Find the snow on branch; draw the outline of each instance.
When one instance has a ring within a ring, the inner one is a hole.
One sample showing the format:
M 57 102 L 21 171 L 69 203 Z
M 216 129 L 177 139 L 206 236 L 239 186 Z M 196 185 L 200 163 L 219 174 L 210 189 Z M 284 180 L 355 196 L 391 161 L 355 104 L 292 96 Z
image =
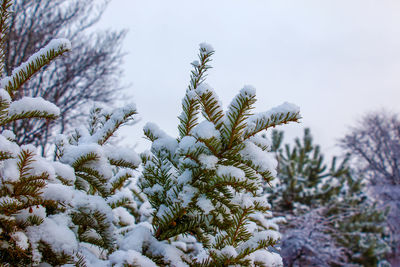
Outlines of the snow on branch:
M 19 114 L 32 112 L 36 111 L 41 113 L 42 114 L 48 114 L 48 116 L 58 117 L 60 114 L 60 110 L 57 106 L 50 102 L 43 99 L 44 98 L 38 97 L 33 98 L 31 97 L 23 97 L 22 99 L 12 102 L 9 108 L 9 115 L 10 117 L 15 116 Z
M 4 66 L 4 60 L 6 51 L 4 47 L 7 37 L 8 23 L 10 16 L 10 10 L 9 10 L 13 3 L 13 0 L 3 0 L 0 6 L 0 78 L 3 74 Z
M 250 112 L 254 107 L 252 106 L 256 103 L 255 92 L 255 88 L 251 86 L 245 86 L 240 91 L 234 98 L 229 106 L 225 116 L 224 129 L 224 137 L 228 142 L 228 148 L 232 147 L 236 141 L 242 137 L 243 132 L 246 127 L 247 121 L 246 123 L 247 118 L 251 115 Z
M 193 127 L 195 127 L 197 124 L 199 109 L 199 100 L 197 95 L 195 91 L 204 81 L 207 75 L 206 72 L 212 67 L 207 64 L 211 61 L 211 57 L 214 53 L 214 50 L 211 45 L 204 43 L 200 44 L 199 61 L 195 61 L 190 64 L 195 68 L 191 72 L 190 83 L 187 90 L 185 95 L 182 101 L 182 114 L 178 117 L 180 121 L 178 128 L 181 138 L 182 138 L 190 133 Z M 204 98 L 202 101 L 204 106 L 205 101 Z
M 265 112 L 255 114 L 250 116 L 247 120 L 247 125 L 245 129 L 245 135 L 244 133 L 245 138 L 252 136 L 261 131 L 281 124 L 285 124 L 289 122 L 298 122 L 299 119 L 301 119 L 299 106 L 286 102 Z
M 30 56 L 28 60 L 20 65 L 20 66 L 13 70 L 11 76 L 4 77 L 0 82 L 1 87 L 5 89 L 13 97 L 13 92 L 17 90 L 34 74 L 38 71 L 44 66 L 48 64 L 54 59 L 59 56 L 68 51 L 71 50 L 71 44 L 69 40 L 65 39 L 53 39 L 50 43 L 31 56 Z
M 55 119 L 59 116 L 60 112 L 59 108 L 53 104 L 47 101 L 40 97 L 33 98 L 31 97 L 23 97 L 22 99 L 15 101 L 11 103 L 8 110 L 8 114 L 3 115 L 3 117 L 0 122 L 0 125 L 5 125 L 11 122 L 22 119 L 34 118 L 51 119 Z

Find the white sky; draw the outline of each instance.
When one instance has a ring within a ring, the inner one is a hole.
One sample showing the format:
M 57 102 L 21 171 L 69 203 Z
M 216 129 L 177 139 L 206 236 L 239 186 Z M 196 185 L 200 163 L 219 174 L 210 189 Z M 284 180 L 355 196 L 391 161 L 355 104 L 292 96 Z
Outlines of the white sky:
M 98 27 L 117 29 L 128 28 L 129 32 L 124 43 L 124 50 L 129 54 L 125 57 L 123 82 L 131 84 L 126 93 L 137 106 L 143 122 L 124 131 L 127 143 L 141 143 L 142 129 L 144 122 L 153 121 L 172 136 L 177 136 L 178 115 L 181 111 L 181 100 L 188 84 L 192 61 L 197 59 L 198 43 L 209 42 L 216 50 L 207 82 L 216 90 L 225 106 L 229 104 L 233 96 L 247 83 L 257 87 L 257 111 L 265 111 L 286 101 L 300 105 L 303 123 L 279 128 L 289 130 L 288 138 L 302 134 L 302 126 L 310 127 L 317 143 L 321 143 L 326 153 L 331 153 L 336 142 L 351 124 L 364 113 L 384 107 L 391 111 L 400 112 L 400 1 L 370 0 L 294 0 L 290 1 L 280 0 L 271 1 L 263 0 L 204 0 L 200 1 L 184 0 L 112 0 Z

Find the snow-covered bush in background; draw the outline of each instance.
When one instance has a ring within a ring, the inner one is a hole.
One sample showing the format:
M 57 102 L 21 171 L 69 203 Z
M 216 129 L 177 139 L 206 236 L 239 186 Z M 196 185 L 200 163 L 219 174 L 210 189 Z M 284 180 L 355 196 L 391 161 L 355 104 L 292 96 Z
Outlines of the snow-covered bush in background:
M 387 221 L 391 234 L 391 239 L 390 243 L 392 250 L 389 260 L 396 266 L 400 266 L 400 163 L 400 122 L 399 115 L 388 111 L 382 110 L 371 112 L 366 114 L 357 122 L 356 126 L 351 128 L 344 138 L 340 140 L 340 144 L 345 151 L 350 154 L 355 163 L 355 169 L 366 178 L 369 195 L 377 199 L 380 207 L 390 209 Z
M 387 210 L 377 208 L 377 203 L 366 194 L 365 183 L 362 176 L 356 175 L 349 165 L 348 158 L 346 158 L 338 164 L 337 160 L 334 156 L 329 167 L 325 162 L 319 146 L 314 144 L 312 136 L 309 129 L 305 129 L 303 139 L 296 138 L 293 146 L 287 144 L 282 148 L 283 132 L 273 131 L 272 140 L 274 150 L 278 161 L 278 185 L 269 191 L 272 209 L 275 213 L 286 217 L 287 224 L 280 227 L 283 235 L 281 254 L 285 263 L 289 266 L 330 266 L 334 265 L 359 266 L 389 266 L 385 259 L 390 249 L 388 243 L 389 239 L 386 223 Z

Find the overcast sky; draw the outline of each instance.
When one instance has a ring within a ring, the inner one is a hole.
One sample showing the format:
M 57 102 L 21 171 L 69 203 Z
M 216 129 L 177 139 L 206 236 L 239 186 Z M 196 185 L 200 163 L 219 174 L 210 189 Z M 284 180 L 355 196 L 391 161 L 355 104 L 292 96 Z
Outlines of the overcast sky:
M 265 111 L 285 101 L 297 104 L 301 109 L 303 123 L 279 128 L 289 130 L 288 137 L 302 133 L 302 126 L 310 127 L 317 143 L 321 143 L 326 152 L 332 151 L 337 139 L 341 137 L 352 123 L 364 113 L 383 108 L 400 113 L 400 1 L 370 0 L 317 0 L 313 1 L 255 0 L 204 0 L 200 1 L 184 0 L 112 0 L 98 27 L 118 29 L 127 28 L 129 32 L 124 43 L 124 51 L 128 53 L 123 67 L 125 71 L 123 82 L 131 84 L 126 93 L 137 106 L 143 122 L 124 132 L 131 144 L 141 141 L 143 123 L 150 120 L 172 135 L 177 136 L 178 115 L 181 111 L 181 100 L 189 81 L 190 63 L 197 58 L 198 44 L 202 42 L 210 43 L 216 50 L 207 82 L 216 90 L 225 106 L 229 104 L 233 96 L 246 84 L 256 86 L 258 99 L 256 111 Z

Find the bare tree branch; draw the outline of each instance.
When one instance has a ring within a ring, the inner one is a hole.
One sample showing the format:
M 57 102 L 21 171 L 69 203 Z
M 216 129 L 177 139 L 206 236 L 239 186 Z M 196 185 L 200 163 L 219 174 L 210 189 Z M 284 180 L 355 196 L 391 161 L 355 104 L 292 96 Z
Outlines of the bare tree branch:
M 10 19 L 9 38 L 5 45 L 8 52 L 5 56 L 5 74 L 9 75 L 13 69 L 21 64 L 32 54 L 48 43 L 52 39 L 58 37 L 68 38 L 72 44 L 72 51 L 67 56 L 57 60 L 35 76 L 15 97 L 20 98 L 24 96 L 41 96 L 58 106 L 62 112 L 59 121 L 53 122 L 39 121 L 22 121 L 14 123 L 12 127 L 17 137 L 17 142 L 21 144 L 32 143 L 42 148 L 42 155 L 46 155 L 46 149 L 52 136 L 57 133 L 62 133 L 76 126 L 88 112 L 94 102 L 110 103 L 116 99 L 116 92 L 123 88 L 118 81 L 122 71 L 120 66 L 122 61 L 121 43 L 127 31 L 115 31 L 89 32 L 90 28 L 100 19 L 109 1 L 105 0 L 15 0 L 14 11 Z M 20 49 L 8 49 L 11 47 L 17 47 Z

